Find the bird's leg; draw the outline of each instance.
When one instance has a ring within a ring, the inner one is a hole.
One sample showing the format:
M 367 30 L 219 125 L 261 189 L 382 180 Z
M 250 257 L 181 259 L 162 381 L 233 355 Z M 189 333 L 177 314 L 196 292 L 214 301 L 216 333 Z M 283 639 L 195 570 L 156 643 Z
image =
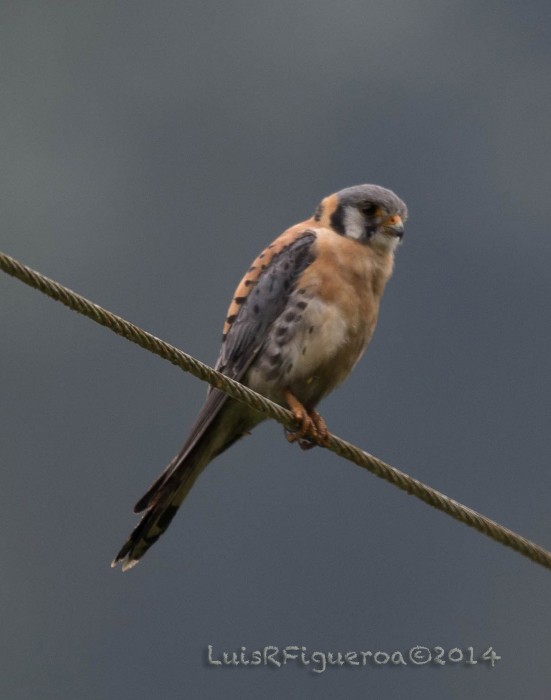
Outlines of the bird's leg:
M 305 450 L 313 447 L 317 445 L 327 445 L 329 432 L 324 420 L 317 411 L 313 410 L 309 413 L 299 400 L 287 389 L 284 393 L 284 397 L 299 427 L 297 431 L 293 432 L 286 429 L 286 435 L 289 442 L 293 442 L 298 441 L 300 447 Z
M 322 416 L 315 410 L 311 410 L 310 416 L 317 432 L 317 436 L 316 441 L 319 445 L 323 446 L 327 446 L 329 442 L 329 431 L 327 427 L 326 423 Z

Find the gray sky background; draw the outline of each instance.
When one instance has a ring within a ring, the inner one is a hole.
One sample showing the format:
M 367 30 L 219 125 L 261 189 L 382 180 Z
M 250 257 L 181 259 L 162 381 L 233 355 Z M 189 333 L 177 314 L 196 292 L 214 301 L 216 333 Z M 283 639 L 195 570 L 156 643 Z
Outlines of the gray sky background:
M 215 361 L 229 296 L 256 254 L 287 226 L 309 216 L 322 196 L 346 186 L 371 181 L 394 189 L 409 205 L 410 219 L 373 343 L 351 379 L 322 404 L 323 413 L 332 431 L 546 547 L 551 547 L 550 409 L 551 405 L 551 233 L 551 5 L 547 2 L 325 1 L 77 2 L 4 2 L 0 9 L 1 249 L 204 360 Z M 201 478 L 170 529 L 136 569 L 123 576 L 108 565 L 136 520 L 131 506 L 181 445 L 205 394 L 205 385 L 4 275 L 0 275 L 1 370 L 0 696 L 11 699 L 212 698 L 547 698 L 551 685 L 549 599 L 551 573 L 323 450 L 303 452 L 287 444 L 278 425 L 266 424 L 213 463 Z M 204 661 L 208 643 L 220 652 L 295 644 L 319 651 L 403 651 L 416 645 L 473 648 L 477 657 L 491 645 L 502 659 L 493 670 L 487 664 L 330 669 L 318 675 L 296 664 L 281 668 L 211 668 Z

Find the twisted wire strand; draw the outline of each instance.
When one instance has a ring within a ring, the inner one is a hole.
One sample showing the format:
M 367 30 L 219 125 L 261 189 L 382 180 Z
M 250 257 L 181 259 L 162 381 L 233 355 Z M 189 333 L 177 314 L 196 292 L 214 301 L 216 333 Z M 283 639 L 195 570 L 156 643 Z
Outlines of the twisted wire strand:
M 199 361 L 195 358 L 34 270 L 0 251 L 0 269 L 19 280 L 147 350 L 156 354 L 198 378 L 225 392 L 233 398 L 247 404 L 267 417 L 274 419 L 289 429 L 296 428 L 293 413 Z M 551 552 L 485 516 L 473 510 L 340 438 L 330 434 L 327 449 L 376 475 L 426 503 L 551 570 Z

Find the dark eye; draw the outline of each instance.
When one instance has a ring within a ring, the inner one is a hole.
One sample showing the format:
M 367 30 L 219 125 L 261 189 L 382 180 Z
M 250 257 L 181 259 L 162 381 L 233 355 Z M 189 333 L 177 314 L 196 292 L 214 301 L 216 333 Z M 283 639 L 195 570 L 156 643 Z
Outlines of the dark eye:
M 375 216 L 377 212 L 377 208 L 375 205 L 371 204 L 367 204 L 363 206 L 362 205 L 361 209 L 364 215 L 371 217 Z

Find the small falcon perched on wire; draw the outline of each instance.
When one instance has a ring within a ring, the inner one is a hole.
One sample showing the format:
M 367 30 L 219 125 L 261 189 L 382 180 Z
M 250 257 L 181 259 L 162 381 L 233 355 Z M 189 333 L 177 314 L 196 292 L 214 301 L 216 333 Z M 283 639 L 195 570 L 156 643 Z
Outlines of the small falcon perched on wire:
M 407 214 L 406 204 L 393 192 L 380 186 L 365 184 L 344 189 L 323 199 L 311 218 L 286 230 L 257 257 L 238 286 L 228 311 L 216 369 L 292 411 L 297 424 L 297 432 L 287 432 L 288 439 L 304 448 L 326 444 L 329 433 L 315 406 L 347 377 L 367 347 L 376 325 L 381 297 L 393 269 L 395 251 L 402 238 Z M 167 528 L 198 476 L 209 462 L 262 421 L 265 416 L 210 386 L 203 407 L 183 447 L 134 508 L 143 517 L 111 564 L 122 562 L 123 571 L 134 566 Z

